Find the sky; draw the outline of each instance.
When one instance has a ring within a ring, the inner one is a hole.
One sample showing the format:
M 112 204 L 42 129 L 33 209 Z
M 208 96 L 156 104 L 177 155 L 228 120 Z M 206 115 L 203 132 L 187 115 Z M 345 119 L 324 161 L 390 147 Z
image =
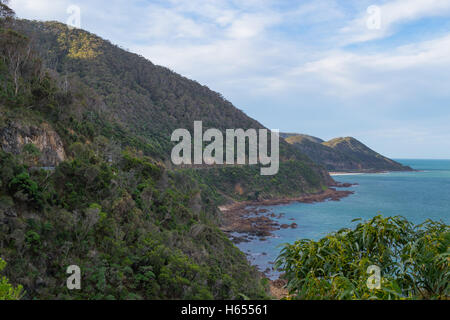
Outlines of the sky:
M 11 0 L 10 4 L 20 18 L 36 20 L 54 20 L 66 23 L 73 21 L 73 6 L 79 7 L 81 28 L 96 34 L 120 46 L 145 57 L 154 63 L 165 66 L 220 93 L 237 107 L 269 128 L 314 135 L 326 140 L 342 136 L 353 136 L 380 153 L 393 158 L 421 158 L 450 159 L 450 0 L 302 0 L 121 0 Z

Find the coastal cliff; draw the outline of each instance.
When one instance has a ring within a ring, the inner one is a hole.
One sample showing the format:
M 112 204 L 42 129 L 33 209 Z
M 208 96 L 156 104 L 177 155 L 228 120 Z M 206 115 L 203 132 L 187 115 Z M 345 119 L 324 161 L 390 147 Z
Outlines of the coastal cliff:
M 222 215 L 216 206 L 228 202 L 294 197 L 325 190 L 334 183 L 327 171 L 285 141 L 280 141 L 280 168 L 277 176 L 261 176 L 258 166 L 222 166 L 179 168 L 169 165 L 172 147 L 171 134 L 177 128 L 192 129 L 194 121 L 203 121 L 205 128 L 224 130 L 228 128 L 261 129 L 265 127 L 227 101 L 218 93 L 134 54 L 127 52 L 92 34 L 57 23 L 46 23 L 16 20 L 7 30 L 0 28 L 0 77 L 4 83 L 0 88 L 0 255 L 7 263 L 4 273 L 14 285 L 23 285 L 27 299 L 236 299 L 243 295 L 256 299 L 268 298 L 267 288 L 257 271 L 221 229 Z M 57 284 L 66 284 L 65 267 L 75 263 L 84 271 L 84 291 L 70 292 Z M 18 61 L 11 61 L 10 52 L 23 53 Z M 21 65 L 17 73 L 11 72 L 11 66 L 19 61 Z M 53 170 L 34 170 L 49 166 Z
M 35 165 L 46 167 L 54 167 L 66 159 L 66 155 L 62 141 L 58 134 L 51 128 L 49 124 L 44 123 L 39 126 L 29 125 L 24 125 L 14 121 L 10 121 L 6 126 L 0 128 L 0 140 L 1 148 L 4 152 L 8 152 L 18 156 L 23 153 L 27 147 L 35 148 Z
M 285 140 L 310 158 L 315 162 L 324 166 L 330 171 L 343 172 L 372 172 L 395 171 L 413 171 L 410 167 L 405 166 L 374 151 L 356 139 L 351 137 L 340 138 L 336 138 L 329 141 L 324 141 L 318 138 L 300 134 L 284 134 Z

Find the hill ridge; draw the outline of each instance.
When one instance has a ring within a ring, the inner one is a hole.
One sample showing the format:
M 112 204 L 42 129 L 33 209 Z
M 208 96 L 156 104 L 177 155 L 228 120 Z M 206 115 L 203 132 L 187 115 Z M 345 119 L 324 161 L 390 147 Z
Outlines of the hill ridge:
M 284 139 L 292 145 L 311 158 L 315 162 L 325 166 L 329 171 L 348 172 L 369 172 L 392 171 L 411 171 L 412 169 L 382 155 L 371 149 L 354 137 L 342 137 L 334 138 L 328 141 L 324 141 L 319 138 L 309 139 L 307 135 L 299 134 L 291 134 Z

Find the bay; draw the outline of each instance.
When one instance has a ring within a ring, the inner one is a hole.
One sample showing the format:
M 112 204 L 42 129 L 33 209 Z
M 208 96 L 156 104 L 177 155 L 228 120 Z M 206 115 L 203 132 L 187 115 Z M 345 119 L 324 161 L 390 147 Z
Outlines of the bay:
M 276 279 L 279 275 L 276 271 L 270 270 L 280 251 L 282 245 L 286 243 L 292 243 L 299 239 L 309 239 L 318 240 L 330 232 L 336 231 L 342 228 L 355 226 L 357 222 L 351 223 L 353 219 L 360 218 L 367 220 L 377 215 L 390 216 L 400 215 L 415 223 L 422 223 L 427 219 L 440 220 L 449 225 L 450 220 L 450 160 L 423 160 L 397 159 L 400 163 L 410 166 L 419 171 L 415 172 L 397 172 L 374 174 L 340 175 L 334 176 L 335 180 L 344 183 L 355 183 L 359 184 L 348 189 L 356 193 L 337 202 L 333 201 L 312 204 L 298 203 L 292 203 L 287 205 L 263 207 L 276 215 L 282 214 L 281 218 L 274 219 L 281 224 L 290 224 L 294 222 L 299 226 L 295 229 L 282 229 L 274 232 L 274 237 L 270 237 L 263 241 L 255 238 L 248 242 L 243 242 L 237 245 L 241 250 L 248 255 L 250 262 L 266 273 L 271 279 Z

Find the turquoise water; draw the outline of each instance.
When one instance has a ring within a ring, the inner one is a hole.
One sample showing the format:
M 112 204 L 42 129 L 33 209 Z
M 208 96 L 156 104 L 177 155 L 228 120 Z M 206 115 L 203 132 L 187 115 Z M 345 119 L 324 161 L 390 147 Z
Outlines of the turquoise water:
M 272 263 L 280 252 L 280 245 L 293 242 L 299 239 L 319 239 L 330 232 L 339 230 L 340 228 L 353 226 L 358 222 L 350 223 L 353 219 L 358 218 L 369 219 L 378 214 L 386 216 L 402 215 L 414 223 L 420 223 L 428 219 L 441 220 L 449 225 L 450 219 L 450 160 L 399 160 L 399 162 L 421 171 L 417 172 L 411 172 L 334 176 L 335 180 L 341 182 L 357 183 L 360 185 L 348 188 L 356 193 L 338 202 L 330 201 L 315 204 L 293 203 L 288 205 L 265 207 L 277 214 L 284 213 L 283 217 L 275 220 L 281 224 L 290 224 L 294 222 L 298 224 L 298 229 L 283 229 L 274 232 L 275 236 L 264 241 L 254 239 L 247 243 L 241 243 L 237 245 L 241 250 L 247 254 L 250 261 L 262 271 L 272 267 Z M 268 273 L 271 278 L 277 278 L 277 273 L 273 271 Z

